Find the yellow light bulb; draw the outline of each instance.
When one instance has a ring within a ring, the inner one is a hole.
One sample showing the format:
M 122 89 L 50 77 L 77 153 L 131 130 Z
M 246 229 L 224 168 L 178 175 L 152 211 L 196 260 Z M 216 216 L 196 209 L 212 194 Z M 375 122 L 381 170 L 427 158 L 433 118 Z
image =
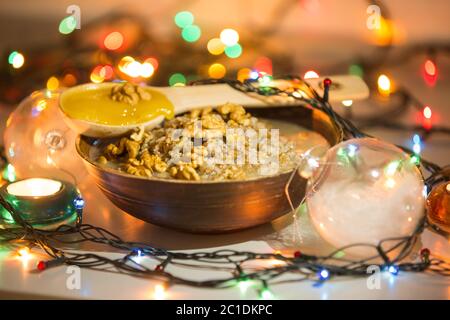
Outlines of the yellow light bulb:
M 29 255 L 29 251 L 30 251 L 28 247 L 25 247 L 21 249 L 18 252 L 19 256 L 24 257 L 28 256 Z
M 104 81 L 104 78 L 100 75 L 93 72 L 92 72 L 90 76 L 90 80 L 94 83 L 100 83 Z
M 380 93 L 381 94 L 387 96 L 390 94 L 391 90 L 391 82 L 389 78 L 385 74 L 381 74 L 378 78 L 377 82 L 378 86 L 378 90 Z
M 306 79 L 314 79 L 319 78 L 319 74 L 316 72 L 312 70 L 310 70 L 305 73 L 303 78 Z
M 347 107 L 351 107 L 353 103 L 353 100 L 344 100 L 343 99 L 342 104 Z
M 160 284 L 159 284 L 155 286 L 154 291 L 154 299 L 157 300 L 164 300 L 166 296 L 166 289 L 164 285 Z
M 219 79 L 224 77 L 226 73 L 226 69 L 222 64 L 218 63 L 215 63 L 211 65 L 208 70 L 208 73 L 211 78 Z
M 250 78 L 252 70 L 248 68 L 243 68 L 239 70 L 237 74 L 237 79 L 242 82 L 245 80 Z
M 393 37 L 394 31 L 394 27 L 393 23 L 389 20 L 385 19 L 382 16 L 380 22 L 380 27 L 374 29 L 375 35 L 375 43 L 379 45 L 384 46 L 391 44 Z
M 18 259 L 21 260 L 24 265 L 27 265 L 28 261 L 32 258 L 32 254 L 30 253 L 30 249 L 27 247 L 25 247 L 18 250 L 17 255 Z
M 58 89 L 59 85 L 59 79 L 53 76 L 49 78 L 46 85 L 48 90 L 54 90 Z
M 214 38 L 208 41 L 207 48 L 210 54 L 217 55 L 219 55 L 224 52 L 225 48 L 225 46 L 223 42 L 218 38 Z

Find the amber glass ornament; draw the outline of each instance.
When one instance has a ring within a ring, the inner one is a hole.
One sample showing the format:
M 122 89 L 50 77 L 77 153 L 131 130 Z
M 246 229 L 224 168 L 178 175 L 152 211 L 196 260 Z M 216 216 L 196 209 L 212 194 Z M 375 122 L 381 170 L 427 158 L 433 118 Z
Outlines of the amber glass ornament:
M 431 224 L 436 227 L 440 230 L 450 234 L 450 180 L 435 187 L 431 192 L 427 199 L 428 217 Z

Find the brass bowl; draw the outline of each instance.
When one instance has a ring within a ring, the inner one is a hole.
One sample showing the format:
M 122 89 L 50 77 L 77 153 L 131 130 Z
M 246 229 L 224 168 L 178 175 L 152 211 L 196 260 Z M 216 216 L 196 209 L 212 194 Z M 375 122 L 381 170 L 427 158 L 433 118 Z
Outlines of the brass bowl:
M 138 218 L 156 225 L 172 228 L 193 233 L 222 233 L 240 230 L 260 225 L 271 221 L 292 211 L 285 193 L 285 189 L 292 172 L 250 180 L 232 181 L 211 181 L 205 182 L 172 180 L 140 177 L 124 173 L 114 169 L 99 166 L 94 162 L 93 150 L 98 151 L 99 145 L 106 141 L 79 135 L 76 142 L 76 149 L 83 160 L 89 173 L 102 191 L 117 207 Z M 337 129 L 323 112 L 304 107 L 275 107 L 253 108 L 249 111 L 254 115 L 261 118 L 280 120 L 297 124 L 319 133 L 327 140 L 330 145 L 334 145 L 342 140 L 342 133 Z M 295 173 L 289 187 L 289 191 L 294 207 L 298 206 L 304 197 L 306 190 L 307 180 Z

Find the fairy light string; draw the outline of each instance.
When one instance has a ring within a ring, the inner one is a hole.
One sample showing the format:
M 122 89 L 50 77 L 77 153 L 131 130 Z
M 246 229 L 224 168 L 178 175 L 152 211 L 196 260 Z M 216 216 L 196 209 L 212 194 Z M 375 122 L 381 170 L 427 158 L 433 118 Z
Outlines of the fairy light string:
M 79 218 L 76 226 L 63 225 L 52 231 L 36 229 L 22 219 L 20 214 L 4 199 L 0 197 L 0 204 L 8 210 L 19 227 L 12 229 L 0 229 L 0 243 L 17 244 L 26 241 L 29 248 L 36 246 L 41 248 L 51 259 L 39 262 L 36 268 L 41 271 L 64 264 L 97 270 L 111 269 L 112 266 L 116 272 L 138 277 L 155 279 L 164 282 L 158 290 L 158 296 L 162 296 L 166 288 L 175 285 L 184 285 L 205 288 L 226 288 L 238 286 L 249 282 L 256 283 L 260 297 L 264 299 L 274 298 L 269 285 L 310 280 L 320 283 L 335 277 L 367 277 L 367 267 L 378 263 L 379 268 L 395 275 L 401 272 L 429 272 L 444 276 L 450 276 L 450 263 L 434 256 L 426 249 L 422 249 L 418 260 L 404 261 L 412 252 L 419 236 L 428 225 L 424 218 L 413 234 L 406 237 L 382 240 L 378 245 L 360 243 L 341 248 L 325 256 L 307 255 L 296 250 L 291 257 L 280 253 L 263 253 L 229 250 L 185 252 L 175 252 L 155 247 L 150 244 L 125 241 L 106 229 L 88 224 L 82 224 Z M 333 122 L 343 133 L 345 138 L 369 136 L 357 128 L 348 120 L 336 113 L 328 102 L 327 95 L 331 81 L 327 80 L 324 84 L 325 95 L 321 97 L 298 77 L 284 77 L 304 84 L 308 90 L 308 96 L 298 94 L 296 90 L 282 90 L 276 87 L 256 85 L 258 80 L 249 80 L 243 81 L 210 79 L 198 81 L 193 84 L 227 83 L 234 88 L 248 94 L 257 95 L 267 98 L 274 96 L 290 97 L 325 112 Z M 97 253 L 81 253 L 60 248 L 89 242 L 117 249 L 126 254 L 116 260 Z M 228 271 L 230 276 L 206 280 L 198 280 L 171 271 L 170 266 L 175 266 L 214 271 Z M 420 163 L 431 174 L 425 181 L 429 191 L 437 183 L 450 178 L 450 166 L 442 167 L 422 159 Z M 358 260 L 351 260 L 339 254 L 348 248 L 362 246 L 376 249 L 377 255 Z M 263 262 L 271 259 L 279 261 L 280 264 L 257 268 L 248 266 L 248 262 Z M 149 267 L 139 261 L 136 257 L 148 258 L 155 262 L 157 266 Z M 295 275 L 294 279 L 285 279 L 281 277 L 288 274 Z M 381 259 L 381 262 L 374 263 L 374 259 Z M 407 153 L 414 154 L 409 150 L 403 148 Z M 82 209 L 78 213 L 81 217 Z

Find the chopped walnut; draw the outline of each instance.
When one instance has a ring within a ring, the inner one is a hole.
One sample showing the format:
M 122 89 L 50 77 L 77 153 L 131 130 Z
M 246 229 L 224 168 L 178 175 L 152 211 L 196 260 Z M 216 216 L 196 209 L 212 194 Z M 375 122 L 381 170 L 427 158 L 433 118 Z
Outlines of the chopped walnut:
M 102 156 L 98 158 L 98 163 L 112 165 L 118 164 L 118 169 L 133 175 L 147 177 L 169 178 L 193 181 L 210 180 L 231 180 L 244 179 L 261 175 L 257 171 L 265 164 L 241 163 L 237 161 L 239 154 L 237 150 L 227 151 L 227 142 L 236 145 L 239 139 L 249 146 L 240 130 L 227 131 L 227 129 L 251 129 L 255 130 L 268 128 L 266 124 L 251 116 L 242 106 L 228 103 L 215 109 L 209 108 L 193 110 L 189 113 L 165 121 L 163 125 L 146 132 L 141 128 L 136 130 L 128 137 L 124 137 L 109 145 L 104 150 Z M 295 156 L 295 149 L 289 143 L 279 143 L 282 147 L 280 161 L 289 165 L 289 169 L 294 167 L 292 160 Z M 139 87 L 123 85 L 112 89 L 113 94 L 122 93 L 126 94 L 139 93 Z M 223 163 L 215 162 L 215 156 L 223 156 Z M 244 154 L 244 160 L 248 160 L 249 154 Z
M 178 179 L 189 180 L 199 181 L 200 179 L 200 177 L 196 171 L 192 166 L 188 165 L 182 165 L 177 169 L 177 173 L 176 176 Z
M 125 143 L 126 148 L 128 153 L 128 157 L 131 159 L 136 158 L 137 154 L 138 155 L 140 148 L 140 143 L 136 141 L 131 140 L 127 140 Z
M 126 103 L 131 105 L 135 105 L 141 100 L 151 100 L 151 94 L 142 88 L 136 85 L 129 83 L 125 83 L 123 84 L 119 84 L 112 87 L 110 96 L 112 100 Z
M 99 164 L 103 165 L 108 163 L 108 161 L 106 157 L 104 156 L 100 156 L 97 161 Z

